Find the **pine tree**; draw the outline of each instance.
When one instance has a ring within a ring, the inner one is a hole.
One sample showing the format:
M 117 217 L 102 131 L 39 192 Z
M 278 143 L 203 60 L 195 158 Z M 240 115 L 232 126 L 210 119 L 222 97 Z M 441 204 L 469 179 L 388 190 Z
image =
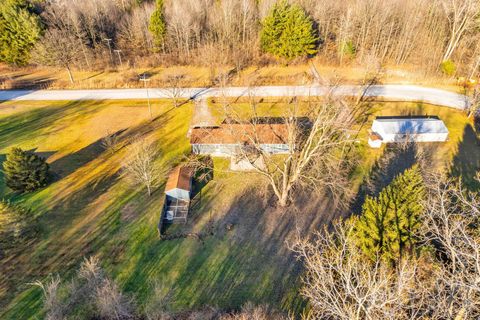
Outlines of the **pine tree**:
M 315 54 L 317 51 L 317 39 L 312 21 L 301 7 L 295 4 L 290 4 L 286 1 L 282 1 L 274 5 L 268 16 L 264 20 L 262 24 L 261 41 L 261 45 L 263 50 L 280 58 L 284 58 L 288 61 L 298 57 Z
M 7 156 L 6 160 L 3 164 L 3 170 L 5 177 L 6 184 L 11 190 L 22 192 L 30 192 L 46 185 L 49 177 L 49 167 L 45 160 L 32 152 L 24 151 L 19 148 L 13 148 Z
M 390 185 L 383 189 L 377 197 L 367 197 L 362 209 L 362 213 L 356 223 L 356 235 L 359 246 L 365 254 L 374 260 L 380 257 L 390 261 L 398 261 L 409 251 L 413 249 L 416 241 L 415 236 L 420 224 L 420 215 L 422 211 L 422 201 L 425 196 L 425 191 L 422 178 L 418 167 L 414 166 L 395 178 Z
M 165 39 L 166 31 L 166 24 L 163 11 L 163 0 L 156 0 L 156 9 L 152 14 L 150 19 L 149 30 L 153 36 L 155 45 L 157 48 L 163 45 Z
M 23 0 L 4 0 L 0 2 L 0 61 L 16 65 L 25 65 L 29 59 L 30 51 L 36 42 L 41 37 L 42 29 L 40 19 L 32 10 L 30 6 Z
M 377 256 L 382 256 L 384 253 L 389 251 L 388 244 L 392 241 L 388 238 L 392 236 L 388 232 L 388 226 L 391 218 L 389 210 L 390 204 L 390 200 L 385 193 L 381 193 L 378 198 L 367 196 L 362 209 L 362 214 L 359 218 L 356 224 L 356 232 L 359 238 L 359 245 L 363 251 L 373 260 L 375 260 Z

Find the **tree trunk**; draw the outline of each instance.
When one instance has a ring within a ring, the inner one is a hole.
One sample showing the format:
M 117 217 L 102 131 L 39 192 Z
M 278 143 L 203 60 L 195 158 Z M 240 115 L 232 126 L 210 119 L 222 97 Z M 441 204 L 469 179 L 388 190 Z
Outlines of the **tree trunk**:
M 278 202 L 279 206 L 284 207 L 286 207 L 288 204 L 288 198 L 289 192 L 283 191 L 279 196 L 278 198 Z
M 68 73 L 69 79 L 72 85 L 73 83 L 74 85 L 74 80 L 72 72 L 69 66 L 67 64 L 66 68 Z

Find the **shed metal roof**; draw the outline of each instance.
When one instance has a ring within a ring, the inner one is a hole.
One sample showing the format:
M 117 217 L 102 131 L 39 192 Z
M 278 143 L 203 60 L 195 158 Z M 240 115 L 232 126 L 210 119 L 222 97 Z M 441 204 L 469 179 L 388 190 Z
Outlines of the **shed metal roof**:
M 443 121 L 437 118 L 427 118 L 423 117 L 415 118 L 396 118 L 391 117 L 387 118 L 377 118 L 374 122 L 375 127 L 379 126 L 385 134 L 415 134 L 438 133 L 448 133 L 448 130 Z
M 193 171 L 191 168 L 181 165 L 180 165 L 173 169 L 173 170 L 170 174 L 167 181 L 165 192 L 175 189 L 180 189 L 190 191 L 191 185 L 191 179 L 193 175 Z

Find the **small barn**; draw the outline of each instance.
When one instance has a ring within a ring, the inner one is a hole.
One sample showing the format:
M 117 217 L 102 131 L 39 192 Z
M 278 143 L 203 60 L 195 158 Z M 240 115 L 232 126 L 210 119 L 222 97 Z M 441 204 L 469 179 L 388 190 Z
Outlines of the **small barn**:
M 186 222 L 190 206 L 190 202 L 192 193 L 193 173 L 192 169 L 188 167 L 180 165 L 175 168 L 170 174 L 168 178 L 165 190 L 166 195 L 163 218 L 166 222 Z
M 218 127 L 197 128 L 193 128 L 191 132 L 190 140 L 192 147 L 192 153 L 197 154 L 224 157 L 230 157 L 238 155 L 240 148 L 245 148 L 253 144 L 259 147 L 265 152 L 273 154 L 285 154 L 289 152 L 288 139 L 288 126 L 283 123 L 272 124 L 268 123 L 256 124 L 257 125 L 237 123 L 224 123 Z
M 443 121 L 434 116 L 414 117 L 400 117 L 377 117 L 373 122 L 368 142 L 371 147 L 375 148 L 379 148 L 382 143 L 393 143 L 416 142 L 443 142 L 447 140 L 449 132 Z

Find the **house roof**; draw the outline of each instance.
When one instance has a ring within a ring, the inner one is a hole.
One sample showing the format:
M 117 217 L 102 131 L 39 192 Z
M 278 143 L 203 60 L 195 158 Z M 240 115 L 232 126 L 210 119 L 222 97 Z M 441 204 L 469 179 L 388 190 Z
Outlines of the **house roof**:
M 448 130 L 443 121 L 436 117 L 397 117 L 399 118 L 392 117 L 384 118 L 380 117 L 375 120 L 373 125 L 377 128 L 382 128 L 383 133 L 390 134 L 415 134 L 438 133 L 448 133 Z
M 191 185 L 191 179 L 193 176 L 193 171 L 191 168 L 181 165 L 179 165 L 173 169 L 168 178 L 166 185 L 165 192 L 175 189 L 180 189 L 190 191 Z
M 285 124 L 249 124 L 227 123 L 218 127 L 202 128 L 193 128 L 191 134 L 190 144 L 240 144 L 252 142 L 252 138 L 257 144 L 286 144 L 288 139 L 288 126 Z

